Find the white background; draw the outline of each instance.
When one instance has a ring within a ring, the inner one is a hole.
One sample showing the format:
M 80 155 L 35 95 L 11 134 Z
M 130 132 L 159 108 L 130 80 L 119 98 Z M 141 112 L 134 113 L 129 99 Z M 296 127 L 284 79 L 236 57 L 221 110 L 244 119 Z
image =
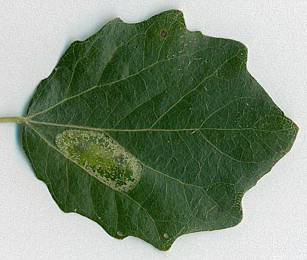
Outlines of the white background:
M 244 218 L 240 225 L 230 229 L 186 235 L 179 238 L 168 252 L 161 252 L 137 238 L 129 237 L 122 241 L 112 238 L 97 224 L 77 214 L 66 214 L 61 211 L 51 197 L 44 183 L 36 179 L 20 144 L 17 125 L 11 124 L 0 124 L 0 260 L 13 259 L 75 259 L 134 259 L 204 259 L 208 260 L 255 259 L 298 259 L 307 260 L 307 140 L 306 136 L 307 126 L 307 1 L 231 0 L 220 1 L 214 0 L 182 1 L 82 0 L 0 0 L 0 116 L 22 116 L 25 108 L 39 81 L 48 76 L 65 50 L 72 41 L 85 39 L 111 19 L 120 17 L 127 22 L 138 22 L 164 10 L 176 8 L 184 12 L 188 30 L 200 30 L 207 35 L 239 40 L 249 48 L 248 69 L 286 114 L 298 124 L 300 131 L 292 150 L 274 168 L 271 172 L 260 180 L 256 186 L 246 193 L 243 200 Z

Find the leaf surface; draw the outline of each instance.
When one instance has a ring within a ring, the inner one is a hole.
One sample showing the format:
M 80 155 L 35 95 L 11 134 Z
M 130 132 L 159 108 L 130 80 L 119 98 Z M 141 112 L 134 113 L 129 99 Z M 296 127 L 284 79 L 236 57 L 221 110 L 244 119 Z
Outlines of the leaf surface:
M 209 37 L 186 29 L 182 13 L 176 10 L 169 10 L 140 23 L 128 24 L 119 19 L 112 20 L 87 40 L 72 43 L 48 78 L 40 83 L 29 105 L 23 130 L 22 139 L 23 146 L 37 177 L 46 183 L 53 198 L 64 212 L 76 212 L 97 222 L 112 236 L 121 239 L 128 236 L 138 237 L 163 250 L 167 250 L 180 235 L 200 231 L 222 229 L 237 225 L 242 219 L 241 201 L 243 194 L 259 180 L 291 148 L 298 130 L 297 126 L 288 119 L 246 69 L 247 49 L 243 44 L 232 40 Z

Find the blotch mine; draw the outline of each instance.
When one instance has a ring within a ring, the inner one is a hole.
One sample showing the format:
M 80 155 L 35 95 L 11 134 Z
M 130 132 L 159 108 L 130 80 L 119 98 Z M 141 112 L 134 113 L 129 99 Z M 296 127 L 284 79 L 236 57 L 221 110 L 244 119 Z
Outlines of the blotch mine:
M 129 153 L 121 146 L 111 138 L 100 132 L 81 130 L 65 130 L 56 136 L 55 143 L 59 150 L 67 157 L 86 170 L 89 174 L 98 179 L 98 180 L 112 188 L 122 192 L 127 192 L 133 189 L 141 178 L 142 166 L 134 156 Z

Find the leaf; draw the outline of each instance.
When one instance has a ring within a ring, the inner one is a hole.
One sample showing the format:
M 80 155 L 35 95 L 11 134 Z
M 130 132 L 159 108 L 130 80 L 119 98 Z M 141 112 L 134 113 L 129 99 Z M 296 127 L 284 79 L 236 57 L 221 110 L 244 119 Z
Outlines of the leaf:
M 237 225 L 242 219 L 241 201 L 243 194 L 268 172 L 277 161 L 289 151 L 295 139 L 298 129 L 292 121 L 288 119 L 246 69 L 247 50 L 245 46 L 233 40 L 213 38 L 186 29 L 182 13 L 174 9 L 159 14 L 141 23 L 129 24 L 117 19 L 111 21 L 95 34 L 86 40 L 72 43 L 48 78 L 40 83 L 29 105 L 26 117 L 18 120 L 23 122 L 22 144 L 38 179 L 45 181 L 53 198 L 64 212 L 76 212 L 97 222 L 112 236 L 120 239 L 130 236 L 138 237 L 163 250 L 169 249 L 175 239 L 184 234 L 200 231 L 222 229 Z

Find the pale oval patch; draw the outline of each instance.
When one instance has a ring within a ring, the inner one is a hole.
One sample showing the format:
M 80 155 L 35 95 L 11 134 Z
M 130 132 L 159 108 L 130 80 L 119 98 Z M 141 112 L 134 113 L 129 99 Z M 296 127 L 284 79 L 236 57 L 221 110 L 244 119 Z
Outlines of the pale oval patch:
M 57 135 L 55 141 L 56 145 L 63 154 L 87 171 L 91 175 L 110 187 L 123 192 L 127 192 L 133 189 L 140 179 L 142 170 L 142 166 L 135 157 L 126 151 L 125 149 L 112 139 L 103 133 L 83 130 L 65 130 Z

